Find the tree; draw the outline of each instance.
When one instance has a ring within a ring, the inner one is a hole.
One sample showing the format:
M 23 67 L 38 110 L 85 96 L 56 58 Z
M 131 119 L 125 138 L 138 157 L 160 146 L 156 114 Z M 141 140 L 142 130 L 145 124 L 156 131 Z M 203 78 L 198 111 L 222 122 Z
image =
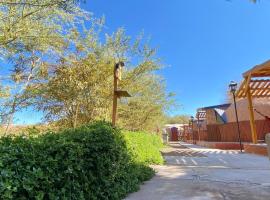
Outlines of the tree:
M 84 12 L 70 0 L 65 1 L 61 0 L 26 0 L 13 1 L 7 0 L 0 2 L 0 28 L 1 32 L 0 39 L 0 55 L 5 58 L 10 56 L 12 60 L 13 55 L 24 51 L 31 52 L 32 49 L 45 52 L 52 49 L 56 50 L 64 45 L 65 40 L 63 35 L 68 32 L 69 28 L 75 25 L 78 21 L 80 17 L 85 17 L 86 13 Z
M 123 29 L 119 29 L 116 33 L 106 36 L 106 42 L 102 43 L 96 31 L 91 30 L 84 35 L 76 34 L 76 50 L 60 61 L 53 75 L 48 77 L 48 81 L 34 85 L 30 91 L 35 91 L 33 95 L 38 103 L 37 108 L 44 111 L 47 121 L 55 121 L 63 126 L 75 127 L 79 124 L 87 123 L 91 121 L 100 119 L 111 120 L 111 114 L 113 90 L 113 72 L 114 64 L 120 60 L 125 62 L 127 67 L 119 87 L 126 89 L 132 94 L 132 98 L 120 100 L 119 111 L 119 125 L 127 129 L 138 130 L 153 130 L 160 124 L 165 112 L 172 103 L 171 95 L 166 93 L 164 81 L 154 72 L 162 67 L 159 60 L 155 58 L 155 50 L 142 42 L 141 35 L 136 41 L 132 43 L 130 38 L 126 36 Z
M 0 33 L 0 56 L 11 63 L 11 72 L 8 77 L 9 84 L 5 83 L 3 88 L 8 86 L 8 90 L 2 90 L 1 94 L 7 93 L 0 99 L 2 116 L 10 116 L 10 120 L 14 113 L 22 109 L 34 106 L 38 110 L 44 111 L 46 121 L 54 122 L 62 126 L 72 127 L 100 119 L 111 120 L 113 70 L 114 64 L 119 61 L 125 62 L 127 67 L 123 79 L 120 84 L 120 88 L 127 88 L 132 95 L 131 99 L 121 99 L 119 107 L 119 125 L 128 129 L 139 130 L 153 130 L 165 120 L 165 112 L 173 102 L 172 95 L 165 92 L 165 83 L 156 73 L 162 66 L 161 61 L 155 57 L 156 50 L 148 46 L 141 35 L 134 41 L 129 37 L 125 35 L 124 30 L 120 29 L 112 35 L 106 35 L 106 41 L 102 42 L 100 35 L 103 19 L 96 19 L 92 18 L 78 7 L 74 1 L 51 0 L 32 0 L 22 1 L 6 1 L 0 2 L 0 18 L 1 16 L 0 28 L 2 35 Z M 84 25 L 85 20 L 92 23 L 91 29 L 86 29 Z
M 60 0 L 21 0 L 17 1 L 7 0 L 0 2 L 0 57 L 4 60 L 9 61 L 11 65 L 10 69 L 11 73 L 4 77 L 5 86 L 9 88 L 9 94 L 5 96 L 5 99 L 1 98 L 1 115 L 6 116 L 11 115 L 10 120 L 15 112 L 30 105 L 30 103 L 25 95 L 25 91 L 31 83 L 41 79 L 42 76 L 46 75 L 48 59 L 52 63 L 62 54 L 70 42 L 67 37 L 68 33 L 73 29 L 80 24 L 82 19 L 87 19 L 89 15 L 77 6 L 75 1 L 69 0 L 64 1 Z
M 178 123 L 188 124 L 189 122 L 190 116 L 186 115 L 174 115 L 176 116 L 171 116 L 169 117 L 168 115 L 166 123 L 171 124 L 180 124 Z

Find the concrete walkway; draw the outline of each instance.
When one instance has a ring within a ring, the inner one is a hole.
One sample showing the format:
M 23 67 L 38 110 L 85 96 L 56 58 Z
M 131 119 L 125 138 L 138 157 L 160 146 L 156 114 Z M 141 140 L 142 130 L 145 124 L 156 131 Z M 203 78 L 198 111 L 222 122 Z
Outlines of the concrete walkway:
M 270 161 L 266 157 L 242 153 L 232 150 L 227 150 L 209 149 L 184 143 L 171 143 L 170 148 L 164 149 L 163 155 L 167 163 L 163 166 L 153 166 L 157 173 L 153 179 L 144 183 L 139 191 L 128 196 L 125 200 L 213 200 L 217 200 L 221 199 L 228 200 L 266 200 L 270 199 Z

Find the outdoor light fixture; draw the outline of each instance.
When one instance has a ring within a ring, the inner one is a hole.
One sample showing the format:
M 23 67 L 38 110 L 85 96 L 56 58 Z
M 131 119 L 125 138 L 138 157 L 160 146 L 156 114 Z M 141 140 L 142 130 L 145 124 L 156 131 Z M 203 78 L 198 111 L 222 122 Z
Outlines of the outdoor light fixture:
M 194 135 L 193 126 L 194 118 L 192 115 L 190 118 L 191 128 L 192 132 L 192 136 L 193 144 L 195 144 Z
M 233 81 L 231 81 L 229 85 L 230 91 L 231 93 L 235 94 L 235 93 L 237 89 L 237 83 Z
M 123 69 L 125 65 L 124 62 L 121 61 L 115 64 L 114 74 L 115 76 L 118 80 L 121 80 L 122 76 L 122 69 Z
M 237 83 L 233 81 L 231 81 L 229 85 L 230 91 L 232 93 L 233 97 L 235 112 L 236 119 L 237 123 L 238 131 L 238 138 L 240 146 L 240 150 L 242 153 L 242 145 L 241 136 L 239 122 L 237 109 L 236 102 L 235 93 L 237 89 Z
M 118 90 L 118 83 L 122 78 L 122 70 L 125 65 L 124 66 L 124 62 L 120 61 L 114 65 L 114 82 L 113 101 L 112 118 L 112 122 L 113 126 L 115 126 L 117 113 L 117 99 L 123 97 L 130 97 L 131 95 L 126 91 Z

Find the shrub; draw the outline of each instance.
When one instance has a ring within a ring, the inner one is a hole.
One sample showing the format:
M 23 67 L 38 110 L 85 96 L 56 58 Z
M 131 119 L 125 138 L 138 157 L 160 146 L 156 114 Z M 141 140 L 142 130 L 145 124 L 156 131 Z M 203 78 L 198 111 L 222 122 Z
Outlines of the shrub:
M 138 162 L 136 163 L 151 164 L 162 164 L 164 160 L 163 159 L 161 155 L 160 150 L 163 146 L 163 144 L 161 138 L 157 135 L 152 134 L 143 132 L 135 132 L 125 131 L 125 138 L 127 142 L 128 150 L 131 155 L 133 155 L 132 157 L 133 161 Z
M 144 163 L 150 163 L 150 159 L 145 155 L 140 158 L 132 158 L 133 154 L 129 154 L 123 134 L 118 129 L 112 128 L 109 124 L 102 122 L 97 122 L 92 124 L 75 129 L 71 129 L 56 133 L 51 132 L 35 137 L 5 137 L 0 139 L 0 199 L 16 199 L 20 200 L 27 199 L 51 199 L 55 200 L 60 199 L 85 199 L 89 200 L 102 199 L 122 199 L 126 194 L 137 190 L 140 183 L 152 177 L 154 173 L 152 169 L 141 163 L 136 161 L 141 161 L 145 158 L 147 158 Z M 128 143 L 130 144 L 133 136 L 129 132 Z

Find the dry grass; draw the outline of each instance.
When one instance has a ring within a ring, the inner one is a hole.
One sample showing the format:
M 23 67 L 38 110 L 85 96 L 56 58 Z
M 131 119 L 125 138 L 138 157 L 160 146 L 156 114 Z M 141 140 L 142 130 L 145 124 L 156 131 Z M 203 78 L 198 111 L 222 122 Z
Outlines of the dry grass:
M 41 124 L 39 125 L 14 125 L 10 126 L 9 130 L 6 133 L 6 127 L 4 126 L 0 126 L 0 137 L 4 136 L 10 136 L 27 135 L 38 135 L 48 131 L 57 131 L 58 129 L 57 127 L 50 125 L 45 124 Z

